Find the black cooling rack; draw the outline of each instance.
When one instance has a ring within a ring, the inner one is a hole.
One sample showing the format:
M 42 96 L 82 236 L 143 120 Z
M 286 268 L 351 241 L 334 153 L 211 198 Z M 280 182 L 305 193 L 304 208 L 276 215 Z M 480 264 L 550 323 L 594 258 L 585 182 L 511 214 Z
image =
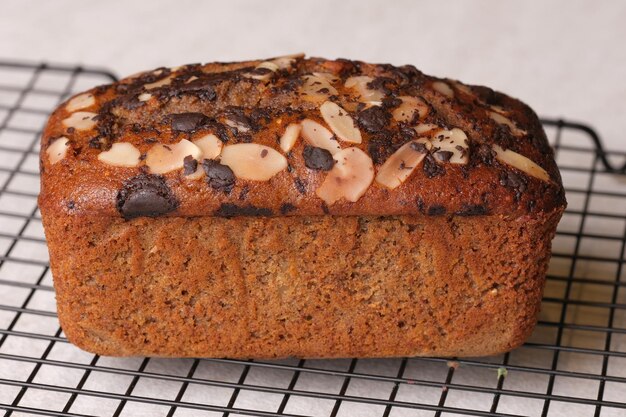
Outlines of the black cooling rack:
M 279 361 L 197 360 L 99 357 L 82 352 L 67 342 L 56 318 L 53 291 L 41 221 L 36 205 L 38 189 L 38 140 L 48 112 L 69 94 L 116 79 L 109 71 L 41 64 L 0 62 L 0 408 L 6 416 L 29 415 L 69 416 L 82 415 L 109 416 L 444 416 L 461 415 L 486 416 L 626 416 L 626 280 L 623 271 L 626 236 L 626 177 L 624 173 L 624 152 L 604 152 L 595 131 L 584 125 L 562 121 L 544 121 L 566 184 L 569 206 L 557 233 L 539 325 L 526 345 L 508 354 L 483 359 L 404 358 L 381 360 L 287 360 Z

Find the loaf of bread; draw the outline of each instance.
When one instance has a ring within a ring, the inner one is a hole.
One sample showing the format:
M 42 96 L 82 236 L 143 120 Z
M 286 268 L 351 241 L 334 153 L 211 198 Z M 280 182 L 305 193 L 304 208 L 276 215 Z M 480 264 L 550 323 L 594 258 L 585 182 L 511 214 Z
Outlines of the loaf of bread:
M 566 203 L 558 168 L 537 116 L 523 103 L 490 89 L 428 76 L 413 67 L 292 56 L 265 60 L 158 68 L 72 97 L 52 113 L 42 138 L 40 207 L 47 238 L 61 324 L 71 343 L 97 354 L 230 358 L 440 356 L 477 356 L 508 351 L 524 342 L 536 324 L 552 239 Z

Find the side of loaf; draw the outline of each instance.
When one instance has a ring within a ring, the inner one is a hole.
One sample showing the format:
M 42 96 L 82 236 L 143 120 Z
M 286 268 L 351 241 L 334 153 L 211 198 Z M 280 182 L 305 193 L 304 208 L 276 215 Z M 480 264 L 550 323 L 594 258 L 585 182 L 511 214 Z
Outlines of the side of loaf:
M 92 352 L 113 355 L 244 357 L 320 357 L 429 355 L 484 355 L 507 351 L 525 341 L 536 322 L 552 239 L 566 203 L 559 173 L 538 118 L 527 105 L 490 89 L 425 75 L 414 68 L 342 60 L 306 59 L 300 55 L 237 63 L 195 64 L 146 72 L 74 96 L 52 114 L 42 138 L 40 207 L 48 243 L 61 323 L 70 341 Z

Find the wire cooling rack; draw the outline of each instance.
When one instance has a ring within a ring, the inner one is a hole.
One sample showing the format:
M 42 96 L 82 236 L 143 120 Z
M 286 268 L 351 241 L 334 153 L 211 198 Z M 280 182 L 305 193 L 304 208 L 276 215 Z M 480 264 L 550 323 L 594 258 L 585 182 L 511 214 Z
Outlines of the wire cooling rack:
M 566 185 L 569 206 L 557 233 L 539 325 L 528 343 L 511 353 L 487 358 L 446 359 L 436 358 L 253 361 L 98 357 L 81 351 L 67 342 L 57 321 L 47 252 L 36 200 L 38 192 L 38 141 L 47 113 L 68 94 L 116 79 L 110 72 L 82 68 L 0 62 L 0 407 L 7 415 L 92 416 L 416 416 L 626 416 L 626 281 L 623 270 L 626 241 L 626 180 L 623 163 L 626 152 L 604 152 L 596 134 L 589 127 L 564 121 L 544 121 Z

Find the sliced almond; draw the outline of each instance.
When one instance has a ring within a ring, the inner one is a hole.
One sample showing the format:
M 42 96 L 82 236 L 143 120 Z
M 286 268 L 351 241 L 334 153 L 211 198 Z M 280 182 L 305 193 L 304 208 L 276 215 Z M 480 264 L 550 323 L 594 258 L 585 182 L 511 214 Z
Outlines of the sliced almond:
M 436 132 L 432 140 L 432 144 L 433 148 L 438 148 L 434 153 L 434 158 L 439 162 L 444 162 L 458 164 L 467 164 L 469 160 L 469 144 L 467 136 L 461 129 L 454 128 L 451 130 L 441 130 Z
M 227 125 L 236 129 L 240 132 L 243 133 L 250 131 L 250 127 L 246 125 L 233 120 L 228 119 L 224 119 L 224 123 Z
M 292 123 L 287 126 L 283 134 L 280 139 L 280 146 L 282 150 L 286 153 L 290 151 L 293 147 L 299 136 L 302 129 L 301 124 L 296 123 Z
M 328 173 L 321 186 L 316 190 L 316 194 L 330 206 L 342 198 L 355 203 L 367 190 L 374 178 L 374 167 L 371 158 L 363 151 L 355 147 L 349 147 L 339 152 L 332 156 L 337 162 Z
M 306 55 L 303 53 L 299 53 L 297 54 L 290 55 L 274 58 L 276 59 L 271 60 L 271 62 L 275 64 L 281 69 L 287 69 L 291 67 L 295 63 L 297 59 L 302 58 Z
M 325 72 L 313 72 L 313 76 L 324 78 L 331 83 L 335 83 L 340 81 L 340 78 L 335 75 L 331 73 Z
M 361 133 L 357 127 L 356 124 L 348 112 L 335 103 L 326 100 L 320 107 L 321 114 L 324 120 L 339 139 L 347 142 L 356 143 L 362 143 L 362 138 Z
M 77 110 L 84 109 L 93 106 L 95 103 L 95 99 L 93 95 L 88 93 L 84 93 L 86 94 L 81 94 L 71 99 L 66 106 L 66 110 L 69 112 L 73 112 Z
M 68 128 L 73 128 L 80 131 L 92 129 L 97 123 L 92 119 L 98 114 L 90 112 L 79 112 L 81 111 L 70 114 L 70 116 L 62 121 L 63 125 Z
M 60 137 L 53 142 L 49 145 L 46 151 L 50 164 L 52 165 L 58 162 L 64 158 L 67 152 L 69 145 L 69 139 L 66 137 Z
M 474 98 L 477 98 L 473 91 L 471 90 L 469 86 L 463 84 L 457 81 L 454 81 L 453 84 L 455 88 L 456 89 L 464 93 L 465 94 L 470 96 Z M 481 103 L 483 102 L 479 100 Z
M 394 189 L 401 185 L 411 174 L 422 161 L 432 146 L 427 138 L 420 138 L 411 141 L 401 146 L 395 153 L 390 156 L 380 168 L 375 178 L 376 182 L 390 189 Z
M 218 157 L 222 151 L 223 143 L 216 135 L 212 134 L 207 134 L 193 141 L 193 144 L 197 146 L 201 150 L 202 154 L 201 159 L 214 159 Z
M 273 73 L 280 69 L 276 63 L 268 61 L 265 61 L 256 66 L 255 69 L 259 70 L 263 69 L 267 71 L 252 72 L 244 74 L 245 77 L 259 80 L 263 81 L 267 81 L 272 77 Z
M 138 96 L 138 100 L 142 102 L 145 102 L 151 99 L 152 98 L 152 94 L 148 93 L 143 93 Z
M 354 76 L 348 78 L 344 84 L 346 88 L 354 89 L 358 93 L 360 97 L 360 101 L 368 104 L 375 105 L 381 105 L 384 97 L 384 93 L 378 90 L 372 89 L 368 87 L 368 84 L 374 80 L 372 77 L 366 76 Z
M 101 152 L 97 158 L 102 162 L 108 165 L 119 167 L 136 167 L 140 161 L 140 151 L 132 144 L 125 142 L 115 142 L 108 151 Z
M 229 166 L 237 178 L 255 181 L 266 181 L 285 169 L 288 164 L 287 159 L 281 154 L 270 147 L 254 143 L 241 143 L 237 144 L 225 146 L 222 152 L 220 163 Z
M 335 154 L 341 150 L 341 148 L 338 142 L 330 131 L 320 124 L 310 119 L 306 119 L 301 122 L 302 129 L 301 134 L 302 136 L 310 145 L 328 150 L 331 154 Z
M 152 83 L 145 84 L 144 87 L 147 91 L 148 90 L 156 88 L 170 84 L 174 76 L 173 74 L 170 75 L 162 79 Z
M 439 130 L 441 128 L 440 127 L 434 124 L 429 124 L 423 123 L 425 124 L 419 124 L 414 127 L 414 129 L 418 135 L 423 135 L 426 133 L 431 132 L 435 130 Z
M 550 176 L 544 169 L 526 157 L 509 149 L 505 150 L 498 145 L 493 144 L 493 148 L 496 153 L 496 158 L 500 161 L 524 172 L 527 174 L 547 182 L 550 182 Z
M 508 118 L 499 113 L 494 111 L 490 111 L 489 114 L 490 118 L 499 124 L 502 125 L 508 126 L 512 134 L 519 137 L 524 136 L 527 132 L 517 127 L 515 123 Z
M 417 97 L 407 96 L 400 96 L 399 98 L 402 102 L 402 104 L 392 111 L 392 116 L 396 121 L 408 123 L 414 120 L 416 113 L 419 115 L 418 119 L 423 119 L 429 113 L 429 107 L 423 100 Z
M 202 152 L 198 146 L 186 139 L 182 139 L 179 143 L 170 145 L 156 144 L 148 151 L 145 161 L 151 173 L 160 174 L 164 174 L 182 168 L 186 156 L 190 155 L 195 159 L 200 161 L 202 156 Z
M 329 96 L 338 94 L 338 91 L 335 89 L 327 78 L 323 76 L 313 74 L 311 75 L 305 75 L 302 77 L 303 83 L 299 90 L 304 100 L 315 102 L 324 102 Z
M 502 107 L 500 106 L 494 105 L 490 105 L 490 108 L 494 111 L 503 115 L 509 114 L 508 113 L 508 111 Z
M 454 98 L 454 92 L 450 86 L 446 83 L 441 81 L 436 81 L 432 83 L 432 88 L 436 91 L 445 96 L 451 99 Z

